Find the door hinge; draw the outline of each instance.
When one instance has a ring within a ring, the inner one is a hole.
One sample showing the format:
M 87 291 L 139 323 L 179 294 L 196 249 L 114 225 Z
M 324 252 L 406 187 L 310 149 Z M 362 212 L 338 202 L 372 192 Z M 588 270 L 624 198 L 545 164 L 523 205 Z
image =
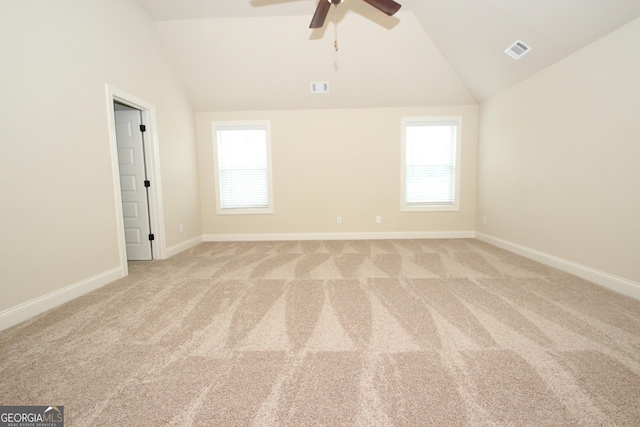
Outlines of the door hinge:
M 145 180 L 144 183 L 144 187 L 149 188 L 150 186 L 151 185 L 149 180 Z
M 154 238 L 154 234 L 149 234 L 149 239 L 150 241 L 154 241 L 155 237 Z
M 140 130 L 141 132 L 145 132 L 146 130 L 146 126 L 143 124 L 140 125 Z

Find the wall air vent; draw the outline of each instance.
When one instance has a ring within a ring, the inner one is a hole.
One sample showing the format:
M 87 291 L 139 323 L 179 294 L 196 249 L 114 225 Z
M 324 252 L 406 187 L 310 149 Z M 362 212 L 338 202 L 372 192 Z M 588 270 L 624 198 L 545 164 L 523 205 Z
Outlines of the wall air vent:
M 519 59 L 531 50 L 531 47 L 519 40 L 518 40 L 510 46 L 505 50 L 505 53 L 517 60 Z
M 315 94 L 319 94 L 328 93 L 329 89 L 329 83 L 327 82 L 312 82 L 311 85 L 311 93 Z

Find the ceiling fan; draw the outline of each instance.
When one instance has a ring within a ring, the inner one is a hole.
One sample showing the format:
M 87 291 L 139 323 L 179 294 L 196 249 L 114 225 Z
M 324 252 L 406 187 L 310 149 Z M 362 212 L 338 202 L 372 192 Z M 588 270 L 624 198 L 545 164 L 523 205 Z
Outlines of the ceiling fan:
M 330 8 L 333 3 L 336 7 L 345 0 L 319 0 L 317 7 L 309 27 L 313 29 L 318 28 L 322 28 Z M 393 0 L 363 0 L 367 3 L 379 10 L 390 16 L 394 15 L 401 7 L 401 5 Z

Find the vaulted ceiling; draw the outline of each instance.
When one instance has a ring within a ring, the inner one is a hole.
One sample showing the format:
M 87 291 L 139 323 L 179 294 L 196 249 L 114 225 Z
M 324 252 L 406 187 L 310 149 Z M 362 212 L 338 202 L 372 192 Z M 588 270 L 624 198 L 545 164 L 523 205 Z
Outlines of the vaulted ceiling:
M 640 0 L 397 0 L 403 6 L 395 16 L 388 17 L 361 0 L 347 0 L 331 10 L 323 28 L 314 30 L 308 28 L 317 0 L 134 0 L 155 20 L 161 38 L 196 111 L 435 106 L 470 104 L 483 101 L 521 81 L 640 16 Z M 503 51 L 516 40 L 522 40 L 533 49 L 516 62 Z M 329 94 L 310 94 L 311 82 L 329 82 Z M 637 41 L 630 41 L 630 54 L 634 52 Z M 336 38 L 340 50 L 333 49 Z

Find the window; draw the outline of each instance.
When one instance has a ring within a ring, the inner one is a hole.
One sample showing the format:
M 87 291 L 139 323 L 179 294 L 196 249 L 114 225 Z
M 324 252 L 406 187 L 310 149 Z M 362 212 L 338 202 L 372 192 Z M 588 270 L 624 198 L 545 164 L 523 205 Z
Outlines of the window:
M 257 214 L 273 212 L 273 201 L 271 179 L 270 123 L 266 120 L 256 122 L 213 122 L 214 154 L 215 158 L 214 165 L 216 184 L 217 214 Z
M 402 118 L 402 194 L 401 211 L 459 211 L 460 144 L 460 137 L 461 117 L 453 118 Z

